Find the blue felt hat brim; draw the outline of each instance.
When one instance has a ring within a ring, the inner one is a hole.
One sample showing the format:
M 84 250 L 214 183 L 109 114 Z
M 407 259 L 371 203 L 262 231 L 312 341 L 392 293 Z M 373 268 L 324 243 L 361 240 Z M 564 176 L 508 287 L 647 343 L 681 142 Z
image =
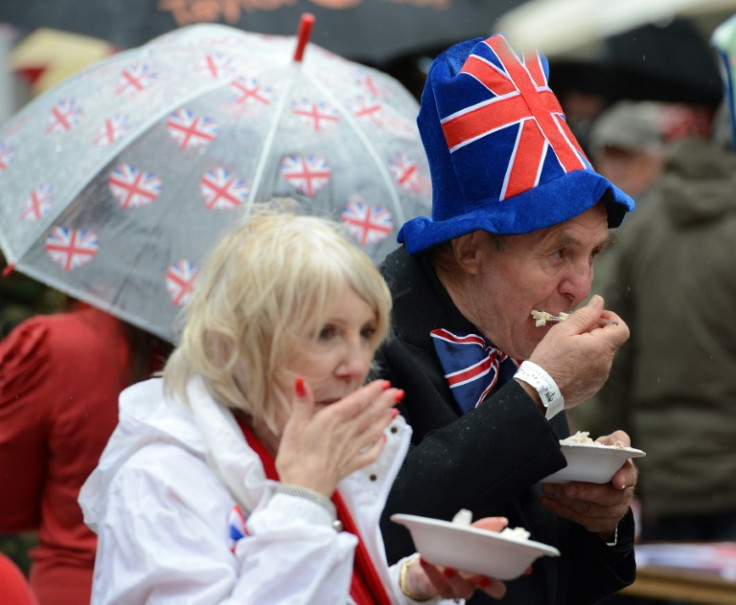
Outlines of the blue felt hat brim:
M 627 212 L 633 210 L 635 203 L 631 197 L 599 174 L 591 170 L 578 170 L 566 174 L 562 177 L 541 185 L 501 202 L 495 199 L 480 200 L 476 210 L 444 220 L 434 221 L 430 217 L 421 216 L 410 220 L 403 225 L 397 236 L 398 241 L 405 244 L 409 254 L 416 254 L 452 239 L 479 230 L 504 235 L 521 234 L 549 227 L 571 219 L 583 213 L 601 200 L 605 201 L 609 228 L 618 228 Z M 553 203 L 562 196 L 566 199 L 564 204 Z

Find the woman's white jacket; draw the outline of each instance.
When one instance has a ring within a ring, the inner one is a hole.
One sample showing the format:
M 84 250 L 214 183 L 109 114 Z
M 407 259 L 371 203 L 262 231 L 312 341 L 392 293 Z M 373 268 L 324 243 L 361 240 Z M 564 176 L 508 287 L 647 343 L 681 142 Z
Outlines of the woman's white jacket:
M 353 602 L 348 595 L 356 540 L 352 534 L 335 530 L 329 513 L 320 505 L 300 497 L 273 492 L 276 482 L 266 479 L 259 456 L 249 448 L 231 412 L 211 399 L 201 379 L 192 380 L 188 389 L 189 406 L 164 393 L 162 379 L 152 379 L 125 389 L 120 398 L 120 420 L 96 467 L 81 490 L 79 500 L 87 524 L 99 537 L 91 604 L 175 603 L 179 605 L 248 604 L 301 604 L 329 605 Z M 376 463 L 350 475 L 337 487 L 361 532 L 368 550 L 393 603 L 412 603 L 398 588 L 399 564 L 388 569 L 378 523 L 389 489 L 407 451 L 411 430 L 399 415 L 387 430 L 386 448 Z

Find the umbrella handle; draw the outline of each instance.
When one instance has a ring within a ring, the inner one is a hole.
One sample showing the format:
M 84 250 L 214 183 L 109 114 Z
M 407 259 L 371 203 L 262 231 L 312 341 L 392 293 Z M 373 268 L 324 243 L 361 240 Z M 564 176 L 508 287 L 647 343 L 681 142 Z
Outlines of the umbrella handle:
M 303 13 L 301 18 L 297 35 L 297 46 L 293 58 L 294 62 L 302 63 L 302 61 L 305 48 L 310 38 L 312 29 L 316 19 L 314 15 L 310 13 Z

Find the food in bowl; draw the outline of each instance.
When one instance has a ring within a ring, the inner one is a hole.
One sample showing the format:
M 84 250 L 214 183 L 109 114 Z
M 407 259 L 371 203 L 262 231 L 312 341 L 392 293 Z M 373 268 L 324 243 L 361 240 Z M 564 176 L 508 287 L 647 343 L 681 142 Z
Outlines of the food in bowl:
M 612 444 L 606 444 L 598 442 L 589 437 L 589 431 L 577 431 L 576 433 L 564 439 L 560 440 L 560 445 L 579 445 L 583 444 L 611 448 L 625 449 L 626 446 L 620 443 Z

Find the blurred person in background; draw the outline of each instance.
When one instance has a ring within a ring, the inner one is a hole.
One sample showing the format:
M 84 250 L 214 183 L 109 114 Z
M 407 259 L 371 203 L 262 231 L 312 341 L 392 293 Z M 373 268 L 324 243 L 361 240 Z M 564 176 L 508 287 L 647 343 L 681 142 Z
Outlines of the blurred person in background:
M 736 195 L 736 157 L 729 137 L 728 111 L 721 111 L 711 141 L 686 138 L 668 147 L 662 174 L 649 188 L 636 213 L 619 231 L 617 244 L 605 253 L 607 272 L 596 276 L 597 290 L 631 327 L 631 339 L 616 355 L 609 380 L 596 398 L 576 410 L 579 428 L 603 434 L 611 427 L 622 427 L 631 434 L 633 445 L 648 452 L 639 462 L 640 473 L 638 494 L 641 502 L 641 541 L 736 540 L 736 468 L 736 325 L 731 319 L 736 301 Z
M 21 570 L 11 558 L 1 553 L 0 554 L 0 602 L 4 605 L 39 605 L 31 591 L 26 579 Z
M 0 491 L 0 531 L 7 534 L 36 531 L 38 544 L 31 549 L 30 583 L 40 605 L 77 605 L 89 602 L 97 537 L 84 525 L 77 499 L 80 487 L 94 467 L 118 419 L 117 395 L 127 386 L 148 377 L 162 366 L 169 344 L 94 307 L 69 299 L 58 313 L 31 317 L 16 327 L 0 343 L 0 478 L 3 487 Z
M 602 112 L 594 121 L 590 131 L 589 146 L 591 160 L 597 171 L 639 201 L 660 177 L 664 169 L 668 150 L 675 141 L 692 138 L 705 140 L 710 136 L 712 117 L 712 111 L 708 108 L 682 104 L 648 101 L 621 100 L 615 103 Z

